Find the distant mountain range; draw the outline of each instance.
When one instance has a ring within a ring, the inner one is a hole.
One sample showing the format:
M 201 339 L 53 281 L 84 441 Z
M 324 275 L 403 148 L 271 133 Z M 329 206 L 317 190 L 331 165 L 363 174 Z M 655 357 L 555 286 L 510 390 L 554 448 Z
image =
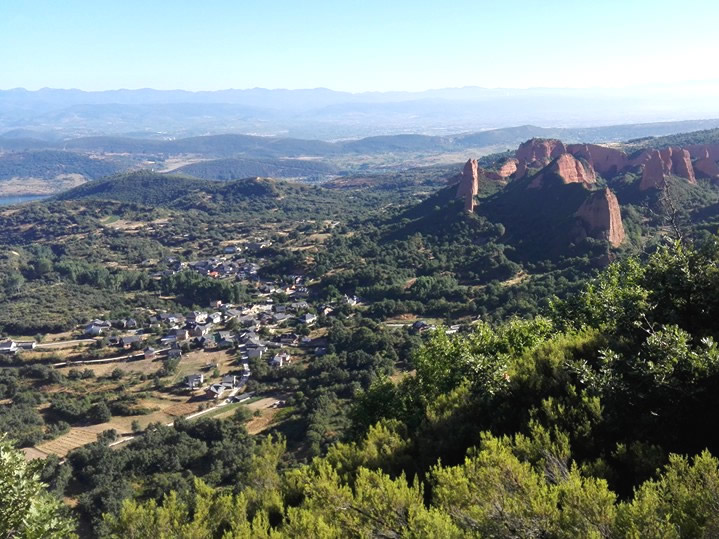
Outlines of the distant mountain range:
M 714 82 L 693 85 L 635 88 L 627 90 L 603 89 L 492 89 L 473 87 L 413 92 L 372 92 L 356 94 L 325 89 L 289 90 L 248 89 L 207 92 L 163 91 L 149 89 L 88 92 L 77 90 L 43 89 L 36 91 L 17 89 L 0 91 L 0 133 L 36 133 L 32 138 L 62 138 L 85 135 L 134 135 L 187 136 L 230 132 L 332 140 L 382 134 L 418 133 L 423 134 L 447 134 L 531 123 L 547 127 L 572 127 L 719 117 L 718 87 Z
M 24 129 L 0 135 L 0 194 L 39 194 L 54 193 L 83 181 L 98 179 L 118 172 L 142 169 L 171 172 L 211 180 L 233 180 L 251 177 L 299 178 L 322 181 L 338 175 L 352 180 L 348 184 L 367 182 L 367 175 L 397 173 L 428 164 L 440 156 L 444 164 L 461 161 L 469 157 L 510 150 L 529 138 L 556 138 L 572 143 L 623 143 L 630 148 L 642 148 L 662 143 L 661 136 L 675 136 L 682 146 L 706 138 L 711 131 L 698 129 L 719 127 L 719 119 L 583 128 L 542 128 L 531 125 L 444 136 L 416 135 L 388 135 L 333 142 L 319 140 L 230 134 L 170 139 L 105 136 L 96 136 L 65 139 L 27 138 L 35 134 Z
M 11 151 L 47 150 L 51 149 L 68 151 L 143 154 L 194 154 L 219 158 L 243 156 L 254 159 L 300 157 L 333 157 L 350 154 L 365 154 L 370 155 L 413 152 L 442 152 L 481 148 L 510 149 L 528 138 L 560 138 L 568 142 L 624 142 L 634 139 L 670 135 L 719 127 L 719 119 L 714 119 L 572 128 L 548 128 L 526 125 L 450 135 L 403 134 L 366 137 L 358 139 L 332 142 L 314 139 L 227 134 L 172 139 L 146 138 L 123 136 L 98 136 L 60 139 L 38 136 L 27 130 L 16 131 L 0 134 L 0 150 Z

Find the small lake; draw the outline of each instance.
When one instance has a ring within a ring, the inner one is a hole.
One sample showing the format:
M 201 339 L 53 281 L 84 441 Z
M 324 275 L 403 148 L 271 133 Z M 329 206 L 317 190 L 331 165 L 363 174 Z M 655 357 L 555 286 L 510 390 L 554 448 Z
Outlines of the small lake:
M 9 196 L 5 197 L 0 195 L 0 206 L 4 206 L 18 204 L 26 202 L 48 198 L 48 196 L 42 195 L 26 195 L 22 196 Z

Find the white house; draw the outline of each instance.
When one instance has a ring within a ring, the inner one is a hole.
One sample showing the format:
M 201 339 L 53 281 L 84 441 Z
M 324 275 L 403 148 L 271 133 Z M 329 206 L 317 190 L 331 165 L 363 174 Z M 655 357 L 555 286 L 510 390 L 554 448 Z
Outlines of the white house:
M 275 355 L 270 362 L 270 366 L 280 368 L 287 364 L 291 364 L 291 357 L 289 353 L 285 352 L 282 352 Z
M 8 341 L 0 342 L 0 354 L 8 354 L 13 355 L 17 353 L 18 349 L 17 343 L 11 340 L 6 340 Z
M 191 374 L 186 377 L 186 384 L 189 389 L 196 389 L 202 386 L 204 382 L 204 374 Z

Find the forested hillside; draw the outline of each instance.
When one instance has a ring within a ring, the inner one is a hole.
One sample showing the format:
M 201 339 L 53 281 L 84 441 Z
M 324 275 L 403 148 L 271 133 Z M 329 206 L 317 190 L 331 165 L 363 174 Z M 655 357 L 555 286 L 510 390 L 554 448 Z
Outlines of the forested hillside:
M 120 166 L 108 160 L 95 159 L 77 153 L 64 151 L 43 150 L 43 151 L 9 153 L 0 156 L 0 181 L 20 177 L 27 177 L 45 179 L 51 179 L 64 174 L 78 174 L 89 179 L 94 179 L 113 174 L 119 170 Z
M 264 160 L 233 158 L 213 160 L 183 166 L 173 171 L 174 174 L 184 174 L 203 179 L 226 180 L 234 180 L 252 177 L 290 178 L 295 177 L 322 176 L 330 175 L 337 172 L 336 168 L 321 162 L 310 160 L 287 159 L 279 160 Z
M 569 301 L 555 302 L 546 316 L 492 326 L 481 324 L 465 335 L 449 336 L 439 331 L 412 356 L 413 374 L 400 379 L 377 378 L 354 404 L 352 436 L 302 467 L 285 471 L 285 443 L 279 438 L 251 444 L 233 422 L 204 421 L 193 426 L 181 424 L 176 431 L 158 426 L 153 434 L 119 451 L 111 451 L 103 440 L 71 455 L 66 464 L 48 464 L 43 476 L 60 493 L 73 484 L 90 485 L 91 497 L 82 497 L 81 507 L 96 512 L 99 502 L 107 513 L 96 525 L 99 536 L 217 536 L 229 532 L 236 536 L 319 537 L 363 536 L 504 537 L 709 537 L 716 533 L 719 473 L 717 425 L 709 411 L 717 406 L 719 367 L 717 336 L 719 240 L 715 238 L 703 246 L 667 244 L 645 262 L 633 259 L 613 265 Z M 205 468 L 207 450 L 224 464 Z

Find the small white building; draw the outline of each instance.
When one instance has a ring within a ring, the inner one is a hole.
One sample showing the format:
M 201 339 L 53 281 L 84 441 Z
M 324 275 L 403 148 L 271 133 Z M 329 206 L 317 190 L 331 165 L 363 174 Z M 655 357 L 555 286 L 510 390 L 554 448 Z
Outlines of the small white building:
M 282 352 L 275 355 L 270 361 L 270 366 L 278 368 L 282 368 L 285 365 L 291 363 L 291 357 L 289 353 L 285 352 Z
M 206 392 L 206 396 L 213 399 L 217 399 L 221 397 L 227 389 L 225 385 L 221 384 L 213 384 L 207 388 Z
M 193 390 L 201 387 L 204 382 L 204 374 L 191 374 L 186 377 L 186 384 L 189 389 Z
M 225 375 L 222 379 L 221 384 L 225 387 L 229 389 L 233 389 L 239 386 L 239 377 L 234 375 Z
M 8 341 L 0 342 L 0 354 L 13 355 L 17 353 L 18 349 L 17 343 L 11 340 L 6 340 Z
M 313 324 L 316 320 L 317 319 L 316 315 L 310 313 L 306 313 L 300 317 L 300 321 L 305 324 L 309 325 Z
M 255 347 L 247 348 L 247 357 L 250 359 L 260 359 L 266 351 L 268 349 L 264 346 Z

